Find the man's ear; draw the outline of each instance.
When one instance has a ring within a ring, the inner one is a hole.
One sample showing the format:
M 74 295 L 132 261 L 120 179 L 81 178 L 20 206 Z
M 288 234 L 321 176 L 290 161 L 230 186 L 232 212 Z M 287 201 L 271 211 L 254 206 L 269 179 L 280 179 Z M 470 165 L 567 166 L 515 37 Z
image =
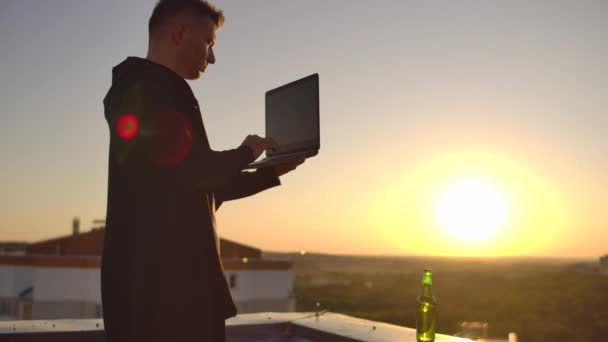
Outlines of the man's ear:
M 174 27 L 171 32 L 171 42 L 176 46 L 180 45 L 183 41 L 184 40 L 187 28 L 183 23 L 176 23 Z

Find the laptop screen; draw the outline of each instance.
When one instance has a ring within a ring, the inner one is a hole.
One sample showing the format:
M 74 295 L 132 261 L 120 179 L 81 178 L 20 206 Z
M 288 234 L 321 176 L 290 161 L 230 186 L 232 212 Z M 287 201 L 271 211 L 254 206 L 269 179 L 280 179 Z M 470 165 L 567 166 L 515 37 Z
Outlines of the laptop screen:
M 266 136 L 275 139 L 281 147 L 281 153 L 319 148 L 319 95 L 318 74 L 314 74 L 266 92 L 265 112 L 266 118 Z M 267 157 L 278 153 L 266 150 Z

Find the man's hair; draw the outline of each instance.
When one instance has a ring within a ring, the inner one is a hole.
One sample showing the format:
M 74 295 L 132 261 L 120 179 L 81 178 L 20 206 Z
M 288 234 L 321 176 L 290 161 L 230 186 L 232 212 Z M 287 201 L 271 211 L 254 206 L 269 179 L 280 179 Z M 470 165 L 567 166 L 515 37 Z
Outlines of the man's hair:
M 149 36 L 151 37 L 156 30 L 165 23 L 167 19 L 176 15 L 184 13 L 193 14 L 202 18 L 206 16 L 210 17 L 213 21 L 217 28 L 221 27 L 225 19 L 224 15 L 222 10 L 204 0 L 159 0 L 156 5 L 149 20 Z

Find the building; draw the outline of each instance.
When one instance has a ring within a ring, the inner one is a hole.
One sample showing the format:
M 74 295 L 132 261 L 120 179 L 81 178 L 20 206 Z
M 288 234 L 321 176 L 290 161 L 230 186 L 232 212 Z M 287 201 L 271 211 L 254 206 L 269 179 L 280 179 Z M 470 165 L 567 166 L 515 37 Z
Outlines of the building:
M 73 234 L 29 244 L 25 248 L 25 253 L 0 253 L 0 320 L 58 319 L 97 318 L 102 317 L 100 271 L 104 234 L 105 229 L 101 226 L 84 233 L 79 232 L 77 220 L 74 220 Z M 221 238 L 220 243 L 220 252 L 228 284 L 239 313 L 270 312 L 295 312 L 295 297 L 293 291 L 293 275 L 290 262 L 285 260 L 264 259 L 259 249 Z

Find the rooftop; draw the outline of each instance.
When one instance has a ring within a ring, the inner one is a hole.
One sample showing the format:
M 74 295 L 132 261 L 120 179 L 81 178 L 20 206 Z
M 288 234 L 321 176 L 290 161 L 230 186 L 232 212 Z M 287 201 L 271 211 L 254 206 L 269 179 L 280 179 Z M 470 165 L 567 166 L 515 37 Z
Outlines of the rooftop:
M 357 318 L 333 312 L 322 311 L 317 314 L 313 312 L 290 312 L 286 313 L 268 312 L 241 314 L 226 320 L 227 330 L 227 342 L 259 342 L 263 341 L 282 342 L 311 342 L 315 341 L 324 342 L 328 341 L 343 342 L 386 342 L 390 341 L 411 342 L 416 342 L 416 333 L 415 329 L 384 323 Z M 13 342 L 39 341 L 60 341 L 64 342 L 77 341 L 104 342 L 103 319 L 61 319 L 57 320 L 34 320 L 0 321 L 0 341 L 8 338 Z M 436 334 L 436 342 L 469 342 L 472 340 L 440 334 Z M 41 334 L 46 334 L 49 339 L 40 339 Z

